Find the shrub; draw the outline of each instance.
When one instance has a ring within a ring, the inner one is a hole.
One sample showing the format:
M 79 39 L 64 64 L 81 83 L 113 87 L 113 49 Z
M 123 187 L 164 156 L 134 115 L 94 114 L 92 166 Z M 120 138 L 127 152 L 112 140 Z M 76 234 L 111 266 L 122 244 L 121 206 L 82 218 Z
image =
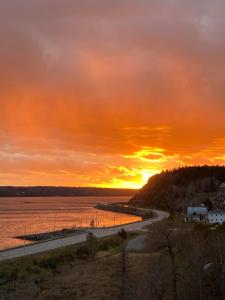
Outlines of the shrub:
M 99 250 L 102 251 L 107 251 L 109 248 L 109 242 L 107 240 L 103 240 L 99 245 Z
M 101 240 L 99 243 L 99 245 L 98 249 L 101 251 L 106 251 L 111 248 L 115 248 L 119 246 L 120 245 L 122 241 L 120 237 L 118 236 L 113 236 L 113 237 Z
M 55 270 L 56 269 L 58 264 L 59 264 L 59 260 L 55 257 L 49 257 L 49 258 L 41 260 L 38 264 L 40 268 L 41 267 L 42 268 Z
M 15 268 L 8 270 L 4 270 L 0 271 L 0 284 L 3 283 L 10 281 L 16 280 L 18 277 L 18 269 L 16 268 Z
M 79 246 L 76 251 L 76 255 L 78 259 L 86 259 L 90 256 L 89 247 L 85 246 L 87 245 L 81 245 L 83 246 Z
M 90 232 L 89 234 L 88 232 L 87 239 L 87 245 L 89 250 L 89 254 L 91 257 L 95 257 L 96 253 L 97 255 L 98 247 L 98 242 L 97 238 L 94 234 Z
M 128 236 L 126 231 L 123 229 L 122 229 L 118 232 L 118 236 L 124 240 L 126 240 Z

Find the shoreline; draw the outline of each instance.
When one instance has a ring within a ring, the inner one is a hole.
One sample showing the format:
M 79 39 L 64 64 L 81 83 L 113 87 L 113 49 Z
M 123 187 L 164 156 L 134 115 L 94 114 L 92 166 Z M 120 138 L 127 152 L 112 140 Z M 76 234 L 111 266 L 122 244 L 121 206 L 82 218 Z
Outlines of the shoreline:
M 82 228 L 77 228 L 73 227 L 75 228 L 65 228 L 60 230 L 52 231 L 37 233 L 26 234 L 26 235 L 15 236 L 12 238 L 25 241 L 36 242 L 45 241 L 54 239 L 58 237 L 58 238 L 67 236 L 71 235 L 75 235 L 83 233 L 88 229 L 86 227 Z
M 114 212 L 137 216 L 142 218 L 142 220 L 146 220 L 149 219 L 154 218 L 154 214 L 152 210 L 151 209 L 137 208 L 139 207 L 130 206 L 126 203 L 120 203 L 102 204 L 100 203 L 96 205 L 95 204 L 94 208 L 101 210 Z
M 23 238 L 26 237 L 26 236 L 22 236 L 14 237 L 12 238 L 23 240 L 30 243 L 13 247 L 2 249 L 0 250 L 0 254 L 2 254 L 8 251 L 20 249 L 25 249 L 32 246 L 42 244 L 53 241 L 60 240 L 64 238 L 67 238 L 74 237 L 94 231 L 98 230 L 111 229 L 115 229 L 119 227 L 124 226 L 140 223 L 145 221 L 149 219 L 153 219 L 157 217 L 156 213 L 151 211 L 152 214 L 151 217 L 143 219 L 143 211 L 148 211 L 149 212 L 150 210 L 147 209 L 135 208 L 135 212 L 131 213 L 130 208 L 127 204 L 128 203 L 112 203 L 108 205 L 106 204 L 98 204 L 93 207 L 100 210 L 112 211 L 110 212 L 120 213 L 137 216 L 142 217 L 142 220 L 123 224 L 113 225 L 115 226 L 99 227 L 89 227 L 77 228 L 73 230 L 75 231 L 71 233 L 71 232 L 63 236 L 62 234 L 61 234 L 63 230 L 71 230 L 69 229 L 63 229 L 59 231 L 55 231 L 57 232 L 56 236 L 48 239 L 38 240 L 31 240 L 27 238 Z M 49 234 L 56 233 L 54 232 L 46 232 L 44 233 L 31 234 L 27 235 L 28 236 L 33 236 L 43 234 Z M 123 211 L 117 211 L 118 207 L 123 207 Z M 101 206 L 103 208 L 98 208 L 97 206 Z M 111 210 L 114 208 L 116 210 Z
M 35 242 L 29 241 L 31 242 L 24 245 L 19 245 L 19 246 L 2 249 L 0 250 L 0 254 L 8 251 L 13 250 L 30 247 L 36 245 L 43 244 L 47 242 L 55 241 L 56 240 L 60 240 L 66 238 L 75 237 L 81 235 L 89 233 L 87 232 L 92 232 L 97 230 L 112 229 L 128 225 L 131 225 L 141 223 L 144 221 L 142 220 L 139 221 L 122 224 L 114 225 L 116 226 L 103 227 L 85 228 L 85 230 L 84 231 L 79 233 L 80 234 L 71 234 L 64 236 L 60 236 L 46 240 L 39 241 Z M 26 240 L 27 242 L 30 240 Z
M 38 243 L 34 243 L 18 248 L 11 249 L 7 249 L 0 253 L 0 262 L 7 261 L 14 259 L 28 256 L 40 253 L 48 252 L 49 251 L 60 248 L 80 244 L 86 241 L 87 237 L 87 233 L 83 234 L 61 238 L 50 241 L 46 241 Z M 147 220 L 124 225 L 120 225 L 116 227 L 108 228 L 98 228 L 90 230 L 97 238 L 102 238 L 110 236 L 117 234 L 120 229 L 124 229 L 128 232 L 133 232 L 142 231 L 147 226 L 166 218 L 170 215 L 166 212 L 157 210 L 153 210 L 155 216 L 151 219 Z

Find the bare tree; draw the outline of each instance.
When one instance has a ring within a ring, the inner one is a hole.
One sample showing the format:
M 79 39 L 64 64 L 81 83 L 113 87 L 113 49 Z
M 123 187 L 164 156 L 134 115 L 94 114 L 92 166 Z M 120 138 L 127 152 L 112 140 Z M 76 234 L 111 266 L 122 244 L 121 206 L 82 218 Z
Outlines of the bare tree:
M 128 260 L 126 248 L 125 242 L 123 242 L 121 248 L 121 295 L 122 299 L 126 299 L 128 285 L 127 284 L 127 268 Z

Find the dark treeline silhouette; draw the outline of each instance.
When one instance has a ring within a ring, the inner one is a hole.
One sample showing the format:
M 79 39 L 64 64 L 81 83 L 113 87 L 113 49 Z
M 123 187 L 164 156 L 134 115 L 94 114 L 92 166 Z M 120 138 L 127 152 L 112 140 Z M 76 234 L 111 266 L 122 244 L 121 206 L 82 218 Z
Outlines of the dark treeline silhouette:
M 126 189 L 99 188 L 73 187 L 64 187 L 44 186 L 24 187 L 4 186 L 0 186 L 0 197 L 49 197 L 62 196 L 66 197 L 66 196 L 70 197 L 91 196 L 131 196 L 135 194 L 136 190 Z
M 197 166 L 195 167 L 187 167 L 176 169 L 169 171 L 165 171 L 150 178 L 148 182 L 130 201 L 133 205 L 154 207 L 169 210 L 173 210 L 184 209 L 187 205 L 191 205 L 193 200 L 197 194 L 204 193 L 212 193 L 218 191 L 220 184 L 225 181 L 225 166 Z

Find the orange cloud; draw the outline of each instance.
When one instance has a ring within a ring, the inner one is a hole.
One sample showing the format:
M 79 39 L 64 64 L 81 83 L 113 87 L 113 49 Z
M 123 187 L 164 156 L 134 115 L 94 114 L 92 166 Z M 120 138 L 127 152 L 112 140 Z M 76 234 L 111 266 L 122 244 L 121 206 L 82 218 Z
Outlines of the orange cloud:
M 0 3 L 1 37 L 0 60 L 0 185 L 52 185 L 138 187 L 145 183 L 148 177 L 164 169 L 193 164 L 224 164 L 225 140 L 225 128 L 224 115 L 225 107 L 224 74 L 225 62 L 224 19 L 225 5 L 222 1 L 212 2 L 180 1 L 108 0 L 101 4 L 97 1 L 54 1 L 54 8 L 50 0 L 29 2 L 25 0 L 18 2 L 10 0 Z

